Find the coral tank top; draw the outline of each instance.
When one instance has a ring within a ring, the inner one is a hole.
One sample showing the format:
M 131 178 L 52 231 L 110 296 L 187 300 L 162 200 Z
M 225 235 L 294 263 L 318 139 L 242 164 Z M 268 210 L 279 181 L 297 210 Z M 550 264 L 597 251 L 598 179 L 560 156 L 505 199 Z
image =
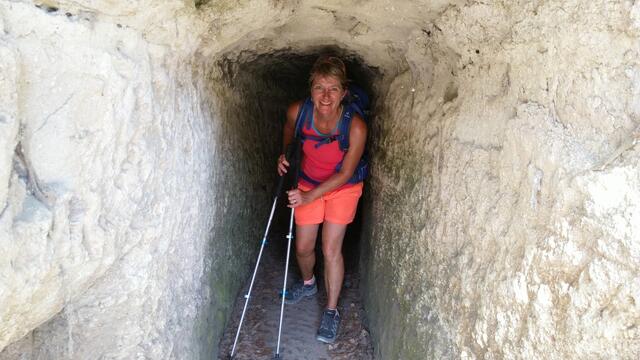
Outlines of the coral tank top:
M 306 176 L 320 183 L 324 182 L 336 173 L 336 167 L 343 159 L 345 153 L 340 149 L 339 142 L 335 137 L 339 132 L 339 121 L 335 128 L 328 134 L 324 134 L 317 130 L 314 123 L 315 119 L 311 118 L 312 127 L 308 128 L 302 125 L 302 134 L 317 137 L 330 138 L 330 142 L 318 145 L 319 140 L 308 138 L 303 142 L 302 152 L 301 169 Z M 302 183 L 313 189 L 316 185 L 309 182 L 301 176 L 298 181 Z M 353 186 L 353 184 L 346 183 L 339 188 L 343 188 Z M 340 121 L 344 120 L 342 115 Z

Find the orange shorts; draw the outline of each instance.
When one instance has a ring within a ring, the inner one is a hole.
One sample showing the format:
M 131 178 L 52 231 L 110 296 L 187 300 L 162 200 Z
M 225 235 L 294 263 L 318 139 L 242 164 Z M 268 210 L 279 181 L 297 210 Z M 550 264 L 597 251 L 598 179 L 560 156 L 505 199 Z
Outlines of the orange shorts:
M 337 224 L 348 224 L 352 222 L 355 216 L 358 201 L 362 193 L 363 183 L 361 182 L 352 186 L 328 192 L 319 198 L 308 204 L 296 207 L 295 212 L 295 221 L 296 225 L 304 225 L 319 224 L 325 221 Z M 309 191 L 311 188 L 302 183 L 299 187 L 301 191 Z

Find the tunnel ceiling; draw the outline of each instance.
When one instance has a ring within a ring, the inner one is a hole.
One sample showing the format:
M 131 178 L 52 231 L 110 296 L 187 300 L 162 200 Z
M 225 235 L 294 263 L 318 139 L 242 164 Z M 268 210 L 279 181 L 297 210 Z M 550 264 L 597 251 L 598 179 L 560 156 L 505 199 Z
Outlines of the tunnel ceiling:
M 100 19 L 116 23 L 119 29 L 134 29 L 142 32 L 146 40 L 160 46 L 168 46 L 178 51 L 193 52 L 194 48 L 204 61 L 217 60 L 220 54 L 229 54 L 234 51 L 249 51 L 259 54 L 289 49 L 291 53 L 307 54 L 328 45 L 335 46 L 362 57 L 369 66 L 381 69 L 383 73 L 397 73 L 405 70 L 406 54 L 413 40 L 420 39 L 424 42 L 437 41 L 430 38 L 440 30 L 432 23 L 453 5 L 465 3 L 461 0 L 435 1 L 387 1 L 383 0 L 323 1 L 296 1 L 262 0 L 245 1 L 218 0 L 186 1 L 178 0 L 163 2 L 149 0 L 133 3 L 112 2 L 104 0 L 85 3 L 69 0 L 43 2 L 36 4 L 41 10 L 53 16 L 65 17 L 71 21 L 89 24 Z
M 207 29 L 200 38 L 200 53 L 205 57 L 214 57 L 222 52 L 228 55 L 235 51 L 248 51 L 258 54 L 288 49 L 293 53 L 306 54 L 317 51 L 328 45 L 337 47 L 353 54 L 357 54 L 366 61 L 367 65 L 380 69 L 384 72 L 396 72 L 404 70 L 405 56 L 411 38 L 419 37 L 427 40 L 435 31 L 432 23 L 447 7 L 461 1 L 434 1 L 430 2 L 400 1 L 309 1 L 290 3 L 278 1 L 238 2 L 210 1 L 199 7 L 200 20 Z

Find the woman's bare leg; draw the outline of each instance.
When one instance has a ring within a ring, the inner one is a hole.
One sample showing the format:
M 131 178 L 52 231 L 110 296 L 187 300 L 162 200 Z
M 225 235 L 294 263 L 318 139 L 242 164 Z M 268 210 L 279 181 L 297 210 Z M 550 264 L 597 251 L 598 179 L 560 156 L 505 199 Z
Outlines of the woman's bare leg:
M 344 277 L 344 264 L 342 252 L 342 246 L 347 226 L 346 224 L 337 224 L 325 222 L 323 226 L 322 239 L 322 246 L 324 258 L 324 275 L 328 301 L 327 308 L 336 309 Z
M 315 224 L 311 225 L 296 225 L 296 238 L 295 242 L 297 263 L 300 269 L 303 280 L 310 280 L 313 276 L 313 270 L 315 263 L 315 246 L 319 224 Z

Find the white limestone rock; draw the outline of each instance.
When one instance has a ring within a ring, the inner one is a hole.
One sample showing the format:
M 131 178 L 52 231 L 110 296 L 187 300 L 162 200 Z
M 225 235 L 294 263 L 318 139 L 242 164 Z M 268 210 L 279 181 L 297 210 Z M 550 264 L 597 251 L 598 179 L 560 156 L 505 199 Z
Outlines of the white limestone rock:
M 365 196 L 362 271 L 371 331 L 379 358 L 636 358 L 639 352 L 638 225 L 638 115 L 640 111 L 639 6 L 630 1 L 497 2 L 471 3 L 460 1 L 212 1 L 128 2 L 66 0 L 42 4 L 16 0 L 0 3 L 0 250 L 0 358 L 205 358 L 214 353 L 231 303 L 254 253 L 251 247 L 262 224 L 253 220 L 266 206 L 271 160 L 277 153 L 278 124 L 256 125 L 256 115 L 277 113 L 287 95 L 274 92 L 272 83 L 251 76 L 252 61 L 276 53 L 307 54 L 329 44 L 359 55 L 367 65 L 377 68 L 377 116 L 371 126 L 372 173 Z M 272 107 L 242 102 L 260 96 L 273 96 Z

